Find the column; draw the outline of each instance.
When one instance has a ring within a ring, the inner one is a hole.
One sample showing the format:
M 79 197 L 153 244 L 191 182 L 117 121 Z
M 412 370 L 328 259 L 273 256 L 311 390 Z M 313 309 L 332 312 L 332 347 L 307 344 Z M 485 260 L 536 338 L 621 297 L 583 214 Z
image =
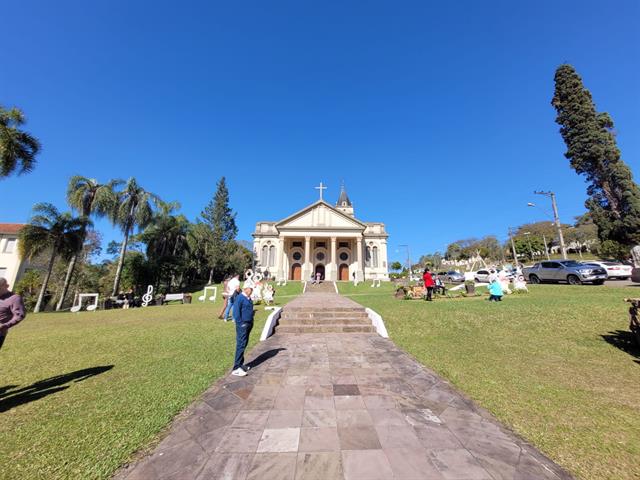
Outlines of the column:
M 356 255 L 357 263 L 356 278 L 358 282 L 364 281 L 364 275 L 363 260 L 362 237 L 358 237 L 357 240 Z
M 388 273 L 389 269 L 388 260 L 387 241 L 383 240 L 381 243 L 380 256 L 379 260 L 382 262 L 380 265 L 382 269 L 382 276 L 381 274 L 382 279 L 387 280 L 390 278 Z
M 327 274 L 327 279 L 333 281 L 338 280 L 337 275 L 337 263 L 338 265 L 337 256 L 337 237 L 331 237 L 331 260 Z
M 284 250 L 284 240 L 281 238 L 278 239 L 276 254 L 275 265 L 275 270 L 274 275 L 276 280 L 283 280 L 284 278 L 283 264 Z
M 302 269 L 302 281 L 306 281 L 309 280 L 312 270 L 310 263 L 310 258 L 311 240 L 309 236 L 305 236 L 305 248 L 304 265 Z

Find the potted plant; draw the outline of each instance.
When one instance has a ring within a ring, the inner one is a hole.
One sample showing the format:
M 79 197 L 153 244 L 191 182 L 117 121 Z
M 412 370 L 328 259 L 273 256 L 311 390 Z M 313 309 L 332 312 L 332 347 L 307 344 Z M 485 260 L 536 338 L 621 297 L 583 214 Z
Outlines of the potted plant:
M 475 288 L 475 284 L 474 280 L 466 280 L 465 283 L 465 290 L 468 296 L 469 295 L 475 295 L 476 291 Z

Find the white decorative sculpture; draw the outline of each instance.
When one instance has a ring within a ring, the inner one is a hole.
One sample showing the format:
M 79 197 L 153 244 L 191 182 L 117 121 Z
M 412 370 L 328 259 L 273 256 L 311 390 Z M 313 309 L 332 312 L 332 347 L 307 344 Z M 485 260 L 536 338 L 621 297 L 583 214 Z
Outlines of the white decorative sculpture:
M 373 281 L 371 287 L 377 287 L 377 288 L 381 286 L 381 280 L 376 278 L 377 279 L 373 279 Z
M 203 295 L 199 296 L 197 300 L 204 302 L 207 298 L 214 303 L 217 297 L 217 286 L 205 286 L 204 288 Z M 207 297 L 207 291 L 209 290 L 213 291 L 213 295 Z
M 89 294 L 79 294 L 77 298 L 77 305 L 74 304 L 71 308 L 71 312 L 77 313 L 81 310 L 84 297 L 85 298 L 93 298 L 95 303 L 87 305 L 86 310 L 89 311 L 95 311 L 98 306 L 99 293 L 91 293 Z
M 245 281 L 243 285 L 243 288 L 254 288 L 255 286 L 254 278 L 254 274 L 253 270 L 249 269 L 245 272 Z
M 153 287 L 152 285 L 148 285 L 147 291 L 142 297 L 142 307 L 147 307 L 149 304 L 153 299 Z
M 269 284 L 264 288 L 263 293 L 263 298 L 266 305 L 270 305 L 273 304 L 274 298 L 274 290 L 272 285 Z

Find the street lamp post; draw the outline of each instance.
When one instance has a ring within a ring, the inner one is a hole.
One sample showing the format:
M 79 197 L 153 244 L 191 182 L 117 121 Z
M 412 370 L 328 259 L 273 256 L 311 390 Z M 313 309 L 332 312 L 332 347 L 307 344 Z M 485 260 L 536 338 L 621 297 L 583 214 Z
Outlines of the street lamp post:
M 551 199 L 554 221 L 557 229 L 561 250 L 562 256 L 565 261 L 567 258 L 567 253 L 565 244 L 558 212 L 556 200 L 555 193 L 551 191 L 534 191 L 534 194 L 542 195 L 550 197 Z
M 517 268 L 518 263 L 517 254 L 513 237 L 512 232 L 512 227 L 509 227 L 509 234 L 512 251 L 513 256 L 515 265 L 513 266 Z
M 412 273 L 409 245 L 403 244 L 405 245 L 399 245 L 399 247 L 403 247 L 406 248 L 407 252 L 407 264 L 409 276 L 409 280 L 411 279 Z

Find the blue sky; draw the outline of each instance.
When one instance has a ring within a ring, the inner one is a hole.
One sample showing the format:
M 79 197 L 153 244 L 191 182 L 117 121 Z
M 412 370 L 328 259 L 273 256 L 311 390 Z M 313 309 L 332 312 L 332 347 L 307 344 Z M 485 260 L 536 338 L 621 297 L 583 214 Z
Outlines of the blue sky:
M 21 107 L 29 118 L 28 129 L 42 141 L 44 147 L 34 173 L 0 181 L 5 206 L 0 222 L 26 222 L 34 202 L 49 201 L 63 208 L 66 183 L 71 174 L 80 174 L 103 180 L 135 176 L 141 184 L 166 200 L 179 200 L 187 217 L 194 219 L 213 195 L 218 178 L 226 175 L 242 239 L 249 239 L 256 221 L 280 219 L 318 199 L 314 187 L 321 181 L 328 185 L 325 198 L 335 202 L 343 179 L 360 219 L 387 222 L 391 260 L 406 257 L 399 244 L 410 244 L 413 256 L 440 249 L 455 239 L 492 234 L 505 239 L 508 226 L 543 219 L 543 212 L 526 207 L 535 188 L 556 191 L 563 222 L 584 211 L 585 183 L 569 167 L 551 103 L 554 69 L 565 61 L 576 66 L 600 109 L 613 115 L 623 156 L 637 175 L 640 168 L 640 90 L 639 34 L 640 4 L 636 1 L 504 1 L 412 2 L 256 1 L 230 2 L 36 1 L 4 2 L 2 10 L 3 45 L 0 78 L 0 105 Z M 120 237 L 106 222 L 98 223 L 106 241 Z

